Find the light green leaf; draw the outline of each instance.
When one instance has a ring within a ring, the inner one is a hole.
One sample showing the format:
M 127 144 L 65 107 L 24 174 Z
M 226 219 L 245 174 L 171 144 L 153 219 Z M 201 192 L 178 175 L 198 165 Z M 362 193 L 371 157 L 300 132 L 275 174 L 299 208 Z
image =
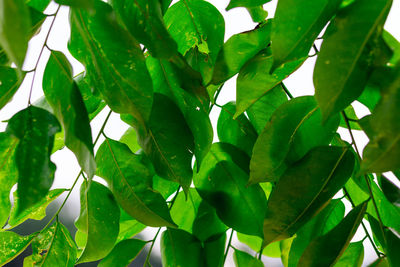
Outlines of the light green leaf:
M 43 79 L 43 88 L 46 99 L 51 106 L 56 116 L 63 125 L 64 133 L 65 145 L 75 154 L 82 169 L 87 173 L 90 181 L 94 175 L 96 168 L 94 156 L 91 129 L 87 111 L 81 94 L 76 83 L 72 80 L 72 67 L 65 56 L 60 52 L 52 51 L 51 55 L 46 67 Z
M 17 194 L 19 198 L 18 205 L 19 209 L 15 211 L 17 216 L 43 199 L 47 194 L 53 182 L 56 166 L 51 162 L 50 157 L 54 141 L 54 135 L 60 131 L 60 125 L 56 118 L 52 114 L 45 110 L 30 105 L 29 107 L 15 114 L 10 120 L 7 127 L 7 131 L 19 139 L 19 142 L 16 148 L 15 155 L 15 161 L 18 171 L 18 181 Z
M 268 2 L 270 2 L 270 0 L 230 0 L 229 4 L 226 8 L 227 11 L 233 8 L 238 7 L 254 7 L 262 5 Z
M 120 139 L 120 142 L 126 144 L 133 153 L 134 153 L 138 152 L 141 148 L 139 144 L 138 145 L 136 130 L 131 127 L 127 129 Z
M 28 236 L 21 236 L 13 232 L 5 231 L 1 232 L 0 233 L 0 265 L 2 266 L 14 259 L 16 257 L 26 249 L 32 241 L 32 240 L 36 235 L 36 233 Z
M 390 267 L 387 257 L 381 257 L 379 258 L 370 265 L 367 267 Z
M 324 27 L 333 16 L 339 7 L 341 0 L 321 0 L 307 1 L 285 0 L 279 0 L 277 6 L 274 18 L 271 37 L 272 45 L 272 53 L 274 57 L 273 70 L 287 62 L 298 60 L 307 56 L 315 40 Z
M 262 5 L 258 6 L 252 7 L 248 7 L 246 8 L 252 18 L 253 22 L 257 23 L 261 23 L 265 21 L 265 20 L 268 16 L 268 12 L 265 10 L 264 9 Z
M 55 2 L 61 4 L 61 5 L 65 5 L 69 6 L 73 8 L 83 8 L 88 9 L 93 8 L 95 0 L 55 0 Z
M 394 66 L 398 63 L 400 62 L 400 42 L 392 35 L 388 32 L 384 30 L 382 33 L 382 35 L 383 39 L 393 52 L 393 55 L 390 60 L 389 64 Z
M 132 262 L 138 255 L 147 243 L 147 242 L 137 239 L 128 239 L 120 242 L 116 244 L 112 251 L 100 262 L 98 266 L 101 267 L 108 267 L 106 266 L 115 267 L 121 267 L 128 266 L 130 262 Z
M 120 212 L 114 197 L 109 189 L 103 185 L 94 181 L 91 182 L 90 187 L 88 187 L 86 180 L 81 187 L 81 206 L 80 215 L 75 224 L 83 239 L 79 243 L 76 239 L 79 248 L 84 243 L 84 249 L 76 263 L 81 263 L 99 260 L 107 255 L 113 248 L 118 236 L 119 228 L 119 220 Z
M 237 235 L 238 240 L 242 243 L 245 244 L 255 252 L 259 252 L 261 248 L 263 241 L 260 237 L 256 236 L 246 235 L 238 232 Z M 280 246 L 280 242 L 275 242 L 270 244 L 264 248 L 262 253 L 266 256 L 275 258 L 279 258 L 281 255 Z
M 96 160 L 98 167 L 96 174 L 106 180 L 121 207 L 131 216 L 143 224 L 155 227 L 165 226 L 176 227 L 170 216 L 165 199 L 157 192 L 151 188 L 152 182 L 153 172 L 147 167 L 143 161 L 143 157 L 132 153 L 126 145 L 111 139 L 106 139 L 100 147 L 96 155 Z
M 299 266 L 333 266 L 339 259 L 349 245 L 352 238 L 356 232 L 362 220 L 367 207 L 367 202 L 363 202 L 363 203 L 354 208 L 339 224 L 326 234 L 317 238 L 312 241 L 303 254 L 299 261 Z
M 342 110 L 361 95 L 367 80 L 369 66 L 373 60 L 374 53 L 372 50 L 375 46 L 376 36 L 380 35 L 385 20 L 393 0 L 378 1 L 370 0 L 359 0 L 339 11 L 327 30 L 317 60 L 313 76 L 315 88 L 315 95 L 322 112 L 324 120 L 336 113 Z M 339 45 L 344 43 L 348 45 Z
M 20 81 L 17 74 L 16 70 L 12 68 L 4 66 L 0 66 L 0 109 L 4 107 L 12 98 L 18 89 L 20 85 Z
M 361 267 L 364 259 L 364 247 L 362 241 L 357 241 L 359 242 L 350 243 L 348 247 L 340 258 L 338 262 L 333 266 L 337 267 Z
M 146 228 L 146 226 L 140 223 L 136 220 L 135 220 L 122 209 L 120 209 L 121 215 L 120 213 L 119 232 L 118 237 L 116 243 L 117 243 L 123 240 L 131 238 L 142 231 L 142 230 Z
M 271 118 L 259 136 L 254 146 L 253 153 L 250 164 L 250 178 L 249 183 L 254 183 L 268 181 L 277 181 L 286 169 L 288 165 L 300 159 L 312 148 L 321 145 L 329 144 L 339 124 L 340 119 L 339 116 L 334 116 L 323 125 L 321 113 L 313 96 L 304 96 L 293 99 L 279 107 L 273 114 Z
M 250 255 L 245 252 L 235 249 L 233 257 L 234 258 L 235 266 L 238 267 L 263 267 L 264 265 L 261 261 L 254 257 Z
M 346 182 L 352 173 L 355 159 L 353 154 L 346 148 L 330 146 L 315 147 L 303 158 L 289 167 L 277 183 L 270 196 L 264 222 L 264 246 L 276 241 L 282 240 L 291 237 L 316 214 L 320 212 L 322 208 L 328 204 L 330 200 Z

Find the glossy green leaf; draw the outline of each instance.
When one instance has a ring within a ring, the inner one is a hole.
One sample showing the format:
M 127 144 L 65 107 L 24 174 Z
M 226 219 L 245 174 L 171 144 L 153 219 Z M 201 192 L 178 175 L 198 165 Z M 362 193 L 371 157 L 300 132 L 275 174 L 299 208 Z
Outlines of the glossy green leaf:
M 237 74 L 244 64 L 250 59 L 267 46 L 270 41 L 271 25 L 270 21 L 257 26 L 254 30 L 233 35 L 223 46 L 218 55 L 210 84 L 219 84 L 227 80 Z
M 219 52 L 224 42 L 225 24 L 224 19 L 218 10 L 209 2 L 202 0 L 184 0 L 179 1 L 169 8 L 164 17 L 166 25 L 170 34 L 178 44 L 178 51 L 188 59 L 188 64 L 201 73 L 205 80 L 211 80 L 212 70 Z
M 14 160 L 14 155 L 16 148 L 18 144 L 18 139 L 6 133 L 2 132 L 0 134 L 0 227 L 3 227 L 7 220 L 8 219 L 11 207 L 10 198 L 10 191 L 18 179 L 18 172 L 17 167 Z
M 120 242 L 116 244 L 116 245 L 110 253 L 99 263 L 98 267 L 108 267 L 106 266 L 115 267 L 121 267 L 128 266 L 130 262 L 134 260 L 138 255 L 147 243 L 147 242 L 137 239 L 128 239 Z
M 31 7 L 36 9 L 37 10 L 41 12 L 43 12 L 49 4 L 51 0 L 25 0 L 26 4 Z
M 234 257 L 235 266 L 238 267 L 263 267 L 264 265 L 261 261 L 245 252 L 235 249 L 234 253 Z
M 393 55 L 390 60 L 389 64 L 394 66 L 395 65 L 400 62 L 400 42 L 392 35 L 388 32 L 384 30 L 382 33 L 382 37 L 387 45 L 388 45 L 393 52 Z
M 389 260 L 385 257 L 381 257 L 379 258 L 370 265 L 367 267 L 390 267 L 388 261 Z
M 71 7 L 72 8 L 83 8 L 88 9 L 93 8 L 95 0 L 55 0 L 55 2 L 60 4 L 62 5 L 66 5 Z
M 118 237 L 116 243 L 118 243 L 123 240 L 125 240 L 131 238 L 146 228 L 146 226 L 140 223 L 129 215 L 122 209 L 120 209 L 121 215 L 120 213 L 119 232 Z
M 230 144 L 224 143 L 214 143 L 203 162 L 198 173 L 194 175 L 193 181 L 195 186 L 201 197 L 213 206 L 222 222 L 240 232 L 253 235 L 260 235 L 262 221 L 266 204 L 265 194 L 259 185 L 246 187 L 249 159 L 245 152 Z
M 340 10 L 333 21 L 329 26 L 326 32 L 323 43 L 316 62 L 313 78 L 316 92 L 315 95 L 325 119 L 342 110 L 361 95 L 365 85 L 369 73 L 368 70 L 374 55 L 373 51 L 376 38 L 382 30 L 383 24 L 390 8 L 392 3 L 391 0 L 380 1 L 366 0 L 360 0 Z M 345 43 L 349 45 L 337 45 Z
M 337 267 L 361 267 L 364 259 L 364 247 L 362 241 L 357 241 L 359 242 L 350 243 L 348 247 L 340 258 L 338 262 L 333 266 Z
M 81 197 L 81 206 L 80 215 L 75 224 L 79 232 L 83 233 L 84 239 L 84 248 L 78 259 L 77 263 L 81 263 L 99 260 L 107 255 L 113 248 L 118 236 L 119 228 L 119 220 L 120 212 L 115 199 L 110 190 L 102 184 L 92 181 L 89 188 L 86 181 L 81 185 L 80 199 Z M 80 245 L 77 240 L 78 248 Z
M 237 109 L 235 115 L 235 117 L 242 113 L 254 104 L 258 102 L 263 96 L 267 94 L 275 88 L 280 88 L 279 84 L 302 64 L 306 58 L 304 57 L 292 62 L 285 64 L 274 70 L 272 74 L 270 73 L 273 61 L 270 49 L 264 49 L 244 65 L 244 66 L 240 71 L 237 80 L 236 94 L 237 104 Z
M 162 234 L 161 239 L 161 255 L 162 265 L 166 267 L 173 267 L 177 266 L 188 267 L 204 267 L 204 262 L 203 264 L 204 259 L 202 255 L 202 247 L 200 241 L 196 238 L 188 233 L 182 230 L 174 229 L 167 228 Z
M 322 115 L 313 96 L 302 96 L 294 99 L 280 106 L 274 113 L 255 143 L 250 164 L 250 183 L 255 183 L 265 181 L 277 181 L 290 164 L 300 159 L 312 148 L 321 145 L 329 144 L 339 124 L 340 119 L 339 116 L 335 116 L 322 125 Z
M 0 109 L 4 107 L 12 98 L 18 89 L 20 85 L 20 83 L 16 70 L 12 68 L 3 66 L 0 66 Z
M 183 115 L 193 135 L 195 148 L 194 153 L 196 157 L 197 164 L 201 164 L 201 162 L 207 153 L 211 145 L 213 138 L 213 131 L 209 115 L 209 106 L 208 101 L 200 96 L 191 93 L 184 89 L 186 86 L 182 78 L 187 75 L 176 68 L 175 68 L 173 64 L 163 60 L 158 60 L 148 56 L 146 63 L 153 81 L 154 89 L 157 92 L 167 96 L 176 103 Z
M 226 10 L 229 10 L 233 8 L 240 7 L 254 7 L 262 5 L 268 2 L 270 2 L 270 0 L 230 0 L 229 4 L 226 8 Z
M 303 253 L 311 241 L 317 237 L 321 236 L 329 231 L 339 223 L 343 219 L 345 212 L 345 207 L 342 201 L 336 199 L 331 201 L 321 212 L 314 217 L 297 232 L 295 237 L 291 245 L 288 260 L 288 267 L 296 267 Z
M 135 153 L 139 151 L 141 148 L 139 144 L 138 145 L 136 130 L 131 127 L 129 127 L 121 137 L 119 141 L 127 145 L 131 151 L 131 152 Z
M 174 182 L 160 177 L 161 176 L 155 175 L 153 177 L 153 188 L 154 190 L 159 192 L 163 197 L 164 199 L 168 199 L 169 195 L 170 196 L 177 191 L 178 187 L 180 187 L 179 183 Z
M 224 255 L 225 251 L 226 236 L 226 232 L 209 238 L 208 240 L 203 243 L 203 249 L 204 253 L 205 263 L 207 267 L 218 267 L 223 266 Z
M 67 191 L 64 189 L 55 189 L 50 191 L 44 198 L 31 207 L 22 211 L 18 216 L 17 212 L 19 209 L 19 199 L 18 195 L 14 192 L 14 205 L 11 211 L 9 220 L 8 221 L 8 228 L 12 228 L 22 223 L 28 219 L 41 220 L 46 216 L 46 209 L 49 204 L 57 198 L 64 192 Z
M 246 8 L 252 18 L 253 22 L 257 23 L 261 23 L 265 21 L 265 20 L 268 16 L 268 12 L 265 10 L 264 9 L 262 5 L 259 6 L 251 7 Z
M 60 131 L 60 126 L 58 121 L 52 114 L 45 110 L 30 105 L 29 107 L 19 112 L 12 117 L 8 124 L 7 131 L 20 139 L 15 152 L 15 163 L 18 170 L 18 181 L 17 194 L 19 198 L 18 206 L 19 208 L 16 212 L 17 216 L 26 209 L 31 207 L 43 199 L 47 194 L 53 182 L 56 166 L 51 162 L 50 157 L 54 141 L 54 135 Z
M 279 0 L 274 17 L 273 27 L 271 36 L 272 46 L 272 53 L 274 57 L 273 70 L 287 62 L 297 60 L 307 56 L 315 40 L 324 27 L 333 16 L 339 7 L 341 0 L 327 0 L 307 1 L 285 0 Z
M 194 146 L 193 136 L 188 126 L 182 113 L 176 105 L 166 96 L 156 93 L 154 96 L 154 104 L 148 124 L 148 133 L 145 135 L 139 135 L 139 143 L 151 161 L 158 175 L 166 179 L 180 183 L 186 192 L 191 183 L 192 177 L 191 163 Z
M 346 148 L 330 146 L 322 146 L 313 149 L 303 158 L 288 168 L 277 183 L 270 196 L 264 222 L 264 246 L 273 242 L 288 238 L 293 235 L 306 223 L 325 206 L 329 203 L 330 199 L 342 188 L 352 173 L 355 159 L 353 154 Z
M 105 106 L 105 104 L 100 97 L 98 93 L 88 82 L 88 79 L 82 74 L 79 75 L 74 77 L 74 80 L 78 87 L 80 92 L 88 114 L 89 114 L 89 120 L 92 120 Z
M 400 208 L 400 188 L 393 183 L 387 178 L 383 175 L 382 176 L 378 178 L 379 183 L 382 191 L 386 198 L 394 205 Z
M 46 67 L 43 79 L 43 88 L 46 99 L 53 109 L 56 116 L 63 125 L 64 131 L 65 145 L 75 154 L 82 169 L 87 173 L 89 180 L 95 175 L 96 166 L 94 156 L 91 129 L 87 111 L 81 94 L 76 83 L 72 80 L 72 67 L 65 56 L 60 52 L 52 51 L 51 55 Z
M 158 0 L 112 0 L 111 3 L 114 9 L 123 22 L 125 26 L 134 37 L 147 48 L 152 56 L 158 58 L 168 59 L 176 55 L 177 45 L 169 34 L 163 21 L 162 12 L 162 3 Z
M 246 152 L 249 155 L 251 155 L 253 147 L 256 141 L 258 135 L 253 126 L 249 121 L 247 117 L 243 114 L 233 119 L 236 108 L 235 102 L 229 102 L 222 107 L 218 120 L 217 126 L 217 130 L 219 141 L 232 144 Z
M 279 106 L 288 101 L 288 99 L 281 85 L 277 85 L 265 94 L 246 110 L 246 114 L 248 115 L 250 121 L 256 130 L 258 134 L 261 134 L 265 126 L 268 122 L 274 112 Z
M 353 107 L 353 106 L 350 105 L 344 109 L 344 112 L 349 120 L 349 124 L 351 129 L 354 130 L 362 130 L 358 123 L 358 118 Z M 345 120 L 342 115 L 341 118 L 341 120 L 339 126 L 344 128 L 348 128 Z
M 1 0 L 0 3 L 1 16 L 0 23 L 0 44 L 5 51 L 10 60 L 16 64 L 19 69 L 21 70 L 28 47 L 28 42 L 30 38 L 31 26 L 31 21 L 28 7 L 25 3 L 25 0 L 16 0 L 12 1 L 8 0 Z
M 397 75 L 396 79 L 387 87 L 381 91 L 382 98 L 375 108 L 373 114 L 365 117 L 360 120 L 360 124 L 370 140 L 363 152 L 363 158 L 360 172 L 364 173 L 369 172 L 377 172 L 379 173 L 393 170 L 394 171 L 400 169 L 400 123 L 396 115 L 399 109 L 400 101 L 400 76 L 398 76 L 400 69 L 397 69 L 396 73 Z
M 337 263 L 341 256 L 349 245 L 350 242 L 362 220 L 367 207 L 367 202 L 363 202 L 363 203 L 354 208 L 341 222 L 330 231 L 324 235 L 317 238 L 312 241 L 303 254 L 299 261 L 299 266 L 332 266 Z
M 240 242 L 245 244 L 252 249 L 256 253 L 260 251 L 263 241 L 260 237 L 247 235 L 241 233 L 237 233 L 237 237 Z M 280 242 L 275 242 L 270 244 L 264 248 L 262 253 L 266 256 L 275 258 L 279 258 L 281 255 L 280 246 Z
M 106 139 L 100 147 L 96 155 L 96 160 L 98 167 L 96 174 L 106 180 L 118 202 L 125 211 L 134 218 L 143 224 L 155 227 L 165 226 L 174 227 L 175 225 L 171 219 L 165 199 L 157 192 L 152 189 L 152 178 L 154 174 L 147 167 L 143 162 L 143 157 L 132 153 L 126 145 L 111 139 Z
M 151 80 L 145 65 L 145 60 L 138 42 L 125 30 L 118 25 L 114 14 L 111 7 L 102 1 L 96 0 L 95 5 L 96 12 L 92 12 L 81 9 L 72 9 L 71 14 L 71 40 L 69 44 L 69 49 L 74 56 L 85 65 L 90 84 L 94 86 L 101 94 L 103 98 L 113 111 L 120 113 L 124 113 L 131 114 L 135 119 L 135 127 L 143 127 L 144 123 L 149 117 L 151 111 L 152 101 L 152 85 Z
M 76 258 L 77 253 L 77 249 L 76 245 L 71 236 L 67 228 L 59 222 L 57 222 L 37 235 L 32 242 L 32 254 L 30 257 L 30 264 L 23 264 L 29 266 L 74 266 Z
M 27 236 L 21 236 L 13 232 L 5 231 L 1 232 L 0 233 L 0 265 L 2 266 L 14 259 L 16 257 L 26 249 L 32 241 L 36 234 L 34 234 Z

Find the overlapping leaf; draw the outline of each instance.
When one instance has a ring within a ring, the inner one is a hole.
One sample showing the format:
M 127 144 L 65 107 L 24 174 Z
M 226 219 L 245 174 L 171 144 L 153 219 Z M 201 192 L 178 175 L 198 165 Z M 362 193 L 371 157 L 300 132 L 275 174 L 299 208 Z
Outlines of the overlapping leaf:
M 147 242 L 137 239 L 128 239 L 120 242 L 116 244 L 112 251 L 100 262 L 98 266 L 102 267 L 106 267 L 108 266 L 112 267 L 117 266 L 128 266 L 130 262 L 134 260 L 138 255 L 142 249 L 143 249 Z
M 14 259 L 16 257 L 26 249 L 32 241 L 36 234 L 34 234 L 27 236 L 21 236 L 13 232 L 7 231 L 2 231 L 4 232 L 0 232 L 0 265 L 2 266 Z
M 4 66 L 0 66 L 0 82 L 1 80 L 0 89 L 0 109 L 4 107 L 11 99 L 18 89 L 20 85 L 20 81 L 19 80 L 16 72 L 15 69 L 8 67 Z
M 264 265 L 261 261 L 248 254 L 247 253 L 240 250 L 235 249 L 234 254 L 234 258 L 235 266 L 238 267 L 263 267 Z

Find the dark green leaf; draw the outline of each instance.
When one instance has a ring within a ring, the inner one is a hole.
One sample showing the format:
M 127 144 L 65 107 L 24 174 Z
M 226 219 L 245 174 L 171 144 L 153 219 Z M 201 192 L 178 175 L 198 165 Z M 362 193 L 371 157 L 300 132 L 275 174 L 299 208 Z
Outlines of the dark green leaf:
M 166 25 L 170 34 L 178 44 L 178 51 L 188 59 L 190 65 L 196 70 L 200 72 L 206 81 L 211 80 L 212 70 L 219 52 L 224 42 L 224 38 L 225 26 L 224 19 L 217 9 L 211 4 L 206 1 L 200 0 L 184 0 L 178 2 L 169 8 L 164 17 Z
M 246 112 L 248 116 L 250 121 L 256 130 L 259 135 L 262 132 L 265 126 L 270 119 L 273 113 L 279 106 L 288 101 L 287 97 L 281 85 L 278 85 L 273 88 L 256 101 L 253 105 L 248 108 Z
M 204 262 L 203 264 L 204 259 L 202 255 L 202 247 L 200 241 L 196 238 L 188 233 L 182 230 L 174 229 L 167 228 L 162 234 L 161 239 L 161 253 L 162 265 L 166 267 L 174 267 L 178 266 L 185 267 L 204 267 Z
M 203 243 L 203 249 L 204 253 L 205 263 L 207 267 L 218 267 L 223 266 L 224 255 L 225 249 L 226 235 L 224 232 L 223 234 L 217 235 L 208 239 L 208 240 Z
M 159 192 L 163 197 L 165 199 L 166 199 L 170 196 L 175 192 L 176 192 L 179 186 L 181 186 L 177 183 L 169 180 L 164 179 L 157 175 L 154 175 L 153 178 L 153 188 L 154 190 Z
M 337 116 L 333 117 L 322 126 L 322 118 L 321 113 L 313 96 L 302 96 L 294 99 L 280 106 L 274 113 L 255 143 L 253 154 L 250 164 L 250 183 L 255 183 L 263 181 L 277 181 L 282 174 L 290 164 L 300 159 L 312 148 L 320 145 L 329 144 L 339 124 L 340 118 Z
M 43 199 L 47 194 L 53 182 L 56 166 L 50 160 L 50 156 L 54 141 L 54 135 L 60 131 L 60 126 L 58 121 L 52 114 L 45 110 L 30 105 L 29 107 L 19 112 L 12 117 L 8 124 L 7 131 L 16 136 L 19 140 L 15 153 L 15 161 L 18 171 L 18 181 L 17 194 L 19 198 L 18 206 L 19 208 L 16 212 L 17 216 L 26 209 L 31 207 Z
M 297 0 L 279 0 L 274 17 L 273 27 L 271 37 L 272 45 L 272 53 L 274 57 L 273 70 L 286 62 L 297 60 L 307 56 L 315 40 L 324 27 L 335 13 L 342 1 L 338 0 L 296 1 Z
M 74 80 L 76 84 L 77 84 L 86 108 L 87 112 L 89 115 L 89 119 L 92 120 L 105 106 L 105 104 L 95 90 L 90 85 L 87 78 L 82 74 L 79 75 L 74 77 Z
M 98 267 L 108 267 L 106 266 L 115 267 L 121 267 L 128 266 L 130 262 L 134 260 L 147 243 L 147 242 L 137 239 L 128 239 L 122 241 L 118 243 L 108 255 L 99 263 Z
M 29 266 L 69 266 L 74 266 L 77 254 L 77 248 L 75 242 L 73 241 L 67 228 L 59 222 L 57 221 L 54 225 L 44 230 L 35 237 L 32 242 L 32 254 L 29 258 L 29 264 L 23 264 Z
M 361 267 L 364 259 L 364 247 L 362 241 L 357 241 L 359 242 L 350 243 L 348 247 L 340 258 L 338 262 L 333 266 L 337 267 Z
M 248 254 L 245 252 L 235 249 L 234 254 L 234 258 L 235 266 L 238 267 L 263 267 L 264 265 L 261 261 Z
M 348 246 L 358 227 L 362 220 L 367 207 L 367 202 L 363 202 L 363 203 L 354 208 L 339 224 L 326 234 L 317 238 L 312 241 L 303 254 L 299 261 L 299 266 L 333 266 L 340 258 Z
M 100 147 L 96 155 L 96 160 L 98 167 L 96 174 L 106 180 L 110 187 L 118 202 L 125 211 L 134 218 L 143 224 L 155 227 L 165 226 L 174 227 L 175 225 L 171 219 L 167 205 L 164 198 L 157 192 L 152 189 L 152 178 L 154 174 L 143 162 L 143 157 L 132 153 L 126 145 L 111 139 L 106 139 Z
M 55 2 L 60 4 L 63 5 L 71 6 L 73 8 L 87 8 L 85 9 L 93 8 L 95 0 L 55 0 Z
M 65 56 L 60 52 L 52 51 L 50 58 L 47 64 L 43 79 L 43 87 L 44 93 L 56 116 L 63 125 L 64 131 L 65 144 L 75 155 L 82 168 L 87 174 L 90 181 L 94 175 L 96 168 L 93 149 L 91 129 L 87 111 L 81 94 L 76 83 L 72 80 L 72 67 Z
M 271 1 L 269 0 L 230 0 L 229 4 L 226 8 L 226 10 L 229 10 L 236 7 L 254 7 L 265 4 L 266 3 Z
M 36 235 L 37 234 L 33 234 L 28 236 L 21 236 L 13 232 L 5 231 L 1 232 L 0 233 L 0 265 L 2 266 L 11 261 L 12 260 L 26 249 Z
M 18 179 L 18 171 L 14 159 L 14 154 L 18 143 L 18 139 L 6 133 L 2 132 L 0 134 L 0 227 L 3 227 L 7 221 L 10 211 L 11 207 L 10 198 L 10 191 Z
M 388 200 L 394 205 L 400 208 L 400 188 L 398 187 L 394 184 L 387 178 L 383 175 L 382 176 L 378 178 L 379 183 L 383 193 L 387 199 Z
M 244 66 L 240 71 L 237 80 L 237 87 L 236 91 L 237 103 L 237 109 L 235 115 L 235 117 L 242 113 L 275 88 L 280 88 L 279 84 L 302 64 L 306 58 L 301 58 L 297 60 L 283 65 L 270 74 L 271 66 L 272 68 L 273 59 L 270 49 L 265 49 L 258 54 L 244 65 Z
M 229 102 L 222 107 L 218 120 L 217 129 L 218 135 L 220 142 L 223 142 L 232 144 L 246 152 L 249 155 L 251 155 L 254 144 L 257 138 L 257 133 L 252 125 L 249 121 L 247 117 L 243 114 L 233 119 L 236 108 L 235 102 Z
M 370 265 L 367 267 L 390 267 L 388 261 L 389 260 L 385 257 L 381 257 L 379 258 Z
M 83 252 L 81 252 L 77 263 L 81 263 L 99 260 L 107 255 L 113 248 L 118 236 L 119 228 L 119 220 L 120 212 L 117 204 L 111 192 L 108 188 L 92 180 L 89 189 L 86 181 L 81 185 L 81 206 L 80 215 L 75 224 L 78 230 L 77 236 L 80 232 L 84 239 L 80 241 L 84 244 Z M 80 247 L 80 242 L 77 241 L 78 247 Z
M 270 21 L 262 24 L 252 31 L 245 32 L 232 36 L 223 46 L 218 55 L 213 74 L 212 79 L 210 83 L 215 84 L 219 84 L 227 80 L 237 74 L 243 65 L 250 59 L 267 46 L 270 41 L 271 23 Z
M 176 55 L 177 45 L 168 32 L 163 22 L 162 11 L 162 3 L 158 0 L 112 0 L 111 2 L 114 9 L 123 22 L 125 26 L 133 36 L 147 48 L 152 56 L 158 58 L 169 59 Z
M 342 201 L 336 199 L 331 201 L 322 211 L 313 218 L 298 231 L 291 245 L 289 254 L 288 263 L 287 267 L 296 267 L 303 253 L 311 241 L 316 238 L 324 234 L 329 231 L 339 223 L 343 219 L 345 211 L 345 207 Z
M 0 82 L 1 80 L 0 87 L 0 109 L 4 107 L 12 98 L 18 89 L 20 85 L 20 81 L 18 78 L 16 70 L 12 68 L 3 66 L 0 66 Z
M 152 103 L 152 85 L 151 80 L 145 65 L 145 59 L 138 43 L 127 31 L 123 29 L 117 24 L 116 19 L 111 7 L 102 1 L 96 0 L 95 5 L 96 12 L 91 12 L 81 9 L 72 9 L 71 14 L 71 40 L 69 44 L 69 48 L 72 54 L 85 65 L 89 80 L 88 82 L 96 88 L 102 95 L 105 101 L 114 112 L 131 114 L 135 119 L 135 127 L 142 127 L 150 115 Z
M 25 0 L 26 4 L 31 7 L 36 9 L 37 10 L 41 12 L 43 12 L 49 4 L 51 0 Z
M 295 233 L 327 204 L 330 200 L 346 182 L 352 173 L 355 159 L 353 154 L 347 148 L 328 146 L 314 148 L 303 158 L 288 168 L 277 183 L 270 196 L 264 222 L 264 246 L 273 242 L 285 239 L 290 237 Z
M 25 56 L 28 46 L 28 42 L 30 38 L 31 27 L 31 23 L 28 6 L 25 4 L 25 0 L 16 0 L 12 1 L 8 0 L 1 0 L 0 4 L 2 12 L 0 23 L 0 44 L 7 54 L 11 61 L 15 63 L 19 69 L 21 69 L 24 61 Z
M 360 0 L 340 10 L 333 21 L 328 28 L 315 66 L 314 75 L 315 94 L 325 119 L 342 110 L 361 95 L 365 85 L 369 73 L 368 69 L 374 55 L 373 49 L 375 44 L 375 35 L 379 35 L 382 30 L 383 24 L 390 8 L 392 3 L 391 0 L 380 1 L 368 0 Z M 346 43 L 348 45 L 337 45 Z

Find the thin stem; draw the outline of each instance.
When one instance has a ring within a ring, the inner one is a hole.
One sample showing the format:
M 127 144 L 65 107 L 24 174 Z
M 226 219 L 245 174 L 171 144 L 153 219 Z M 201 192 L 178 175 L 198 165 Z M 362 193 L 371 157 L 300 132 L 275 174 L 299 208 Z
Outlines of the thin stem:
M 291 99 L 295 98 L 293 96 L 283 82 L 281 82 L 281 85 L 283 89 L 290 99 Z
M 49 29 L 47 33 L 43 44 L 41 49 L 37 60 L 34 68 L 28 72 L 33 72 L 33 75 L 30 87 L 29 95 L 28 100 L 28 106 L 31 105 L 31 100 L 34 82 L 35 80 L 37 71 L 36 71 L 43 53 L 46 46 L 48 49 L 47 43 L 51 32 L 58 13 L 60 9 L 61 5 L 58 5 L 57 9 L 52 17 L 52 21 L 50 25 Z
M 234 231 L 233 229 L 232 229 L 228 242 L 228 244 L 226 248 L 226 252 L 225 250 L 223 261 L 222 264 L 224 265 L 225 262 L 230 248 L 231 246 L 232 239 Z
M 262 247 L 259 252 L 258 259 L 261 260 L 262 258 L 262 256 L 264 248 Z
M 181 186 L 179 185 L 177 190 L 173 198 L 170 203 L 169 210 L 171 210 L 173 205 L 174 204 L 177 197 L 179 193 L 179 191 L 181 188 Z
M 161 228 L 160 226 L 157 231 L 155 236 L 154 237 L 150 242 L 151 242 L 151 247 L 150 245 L 149 252 L 147 254 L 145 261 L 144 266 L 148 266 L 148 263 L 150 266 L 150 261 L 149 263 L 151 253 L 154 246 L 156 240 L 160 232 Z
M 219 95 L 221 91 L 223 86 L 224 86 L 224 82 L 223 84 L 221 84 L 219 88 L 218 88 L 216 93 L 212 104 L 210 105 L 209 112 L 210 113 L 217 100 Z

